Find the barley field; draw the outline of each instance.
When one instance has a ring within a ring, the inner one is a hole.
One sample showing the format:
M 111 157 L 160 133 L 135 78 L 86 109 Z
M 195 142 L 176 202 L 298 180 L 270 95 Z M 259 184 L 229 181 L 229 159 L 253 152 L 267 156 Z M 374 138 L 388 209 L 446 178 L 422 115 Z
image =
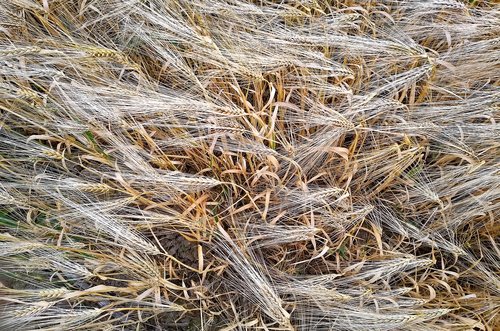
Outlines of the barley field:
M 0 330 L 91 330 L 187 330 L 335 331 L 339 330 L 500 331 L 500 2 L 493 0 L 80 0 L 5 0 L 0 2 Z

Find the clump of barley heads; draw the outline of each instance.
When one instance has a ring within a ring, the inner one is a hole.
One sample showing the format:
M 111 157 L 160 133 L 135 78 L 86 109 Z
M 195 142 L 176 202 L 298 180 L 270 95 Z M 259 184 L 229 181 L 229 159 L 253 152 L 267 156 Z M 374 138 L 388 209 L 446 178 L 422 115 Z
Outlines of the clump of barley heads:
M 496 1 L 474 0 L 377 1 L 115 0 L 11 0 L 0 4 L 0 329 L 21 330 L 495 330 L 499 325 L 499 232 L 500 8 Z

